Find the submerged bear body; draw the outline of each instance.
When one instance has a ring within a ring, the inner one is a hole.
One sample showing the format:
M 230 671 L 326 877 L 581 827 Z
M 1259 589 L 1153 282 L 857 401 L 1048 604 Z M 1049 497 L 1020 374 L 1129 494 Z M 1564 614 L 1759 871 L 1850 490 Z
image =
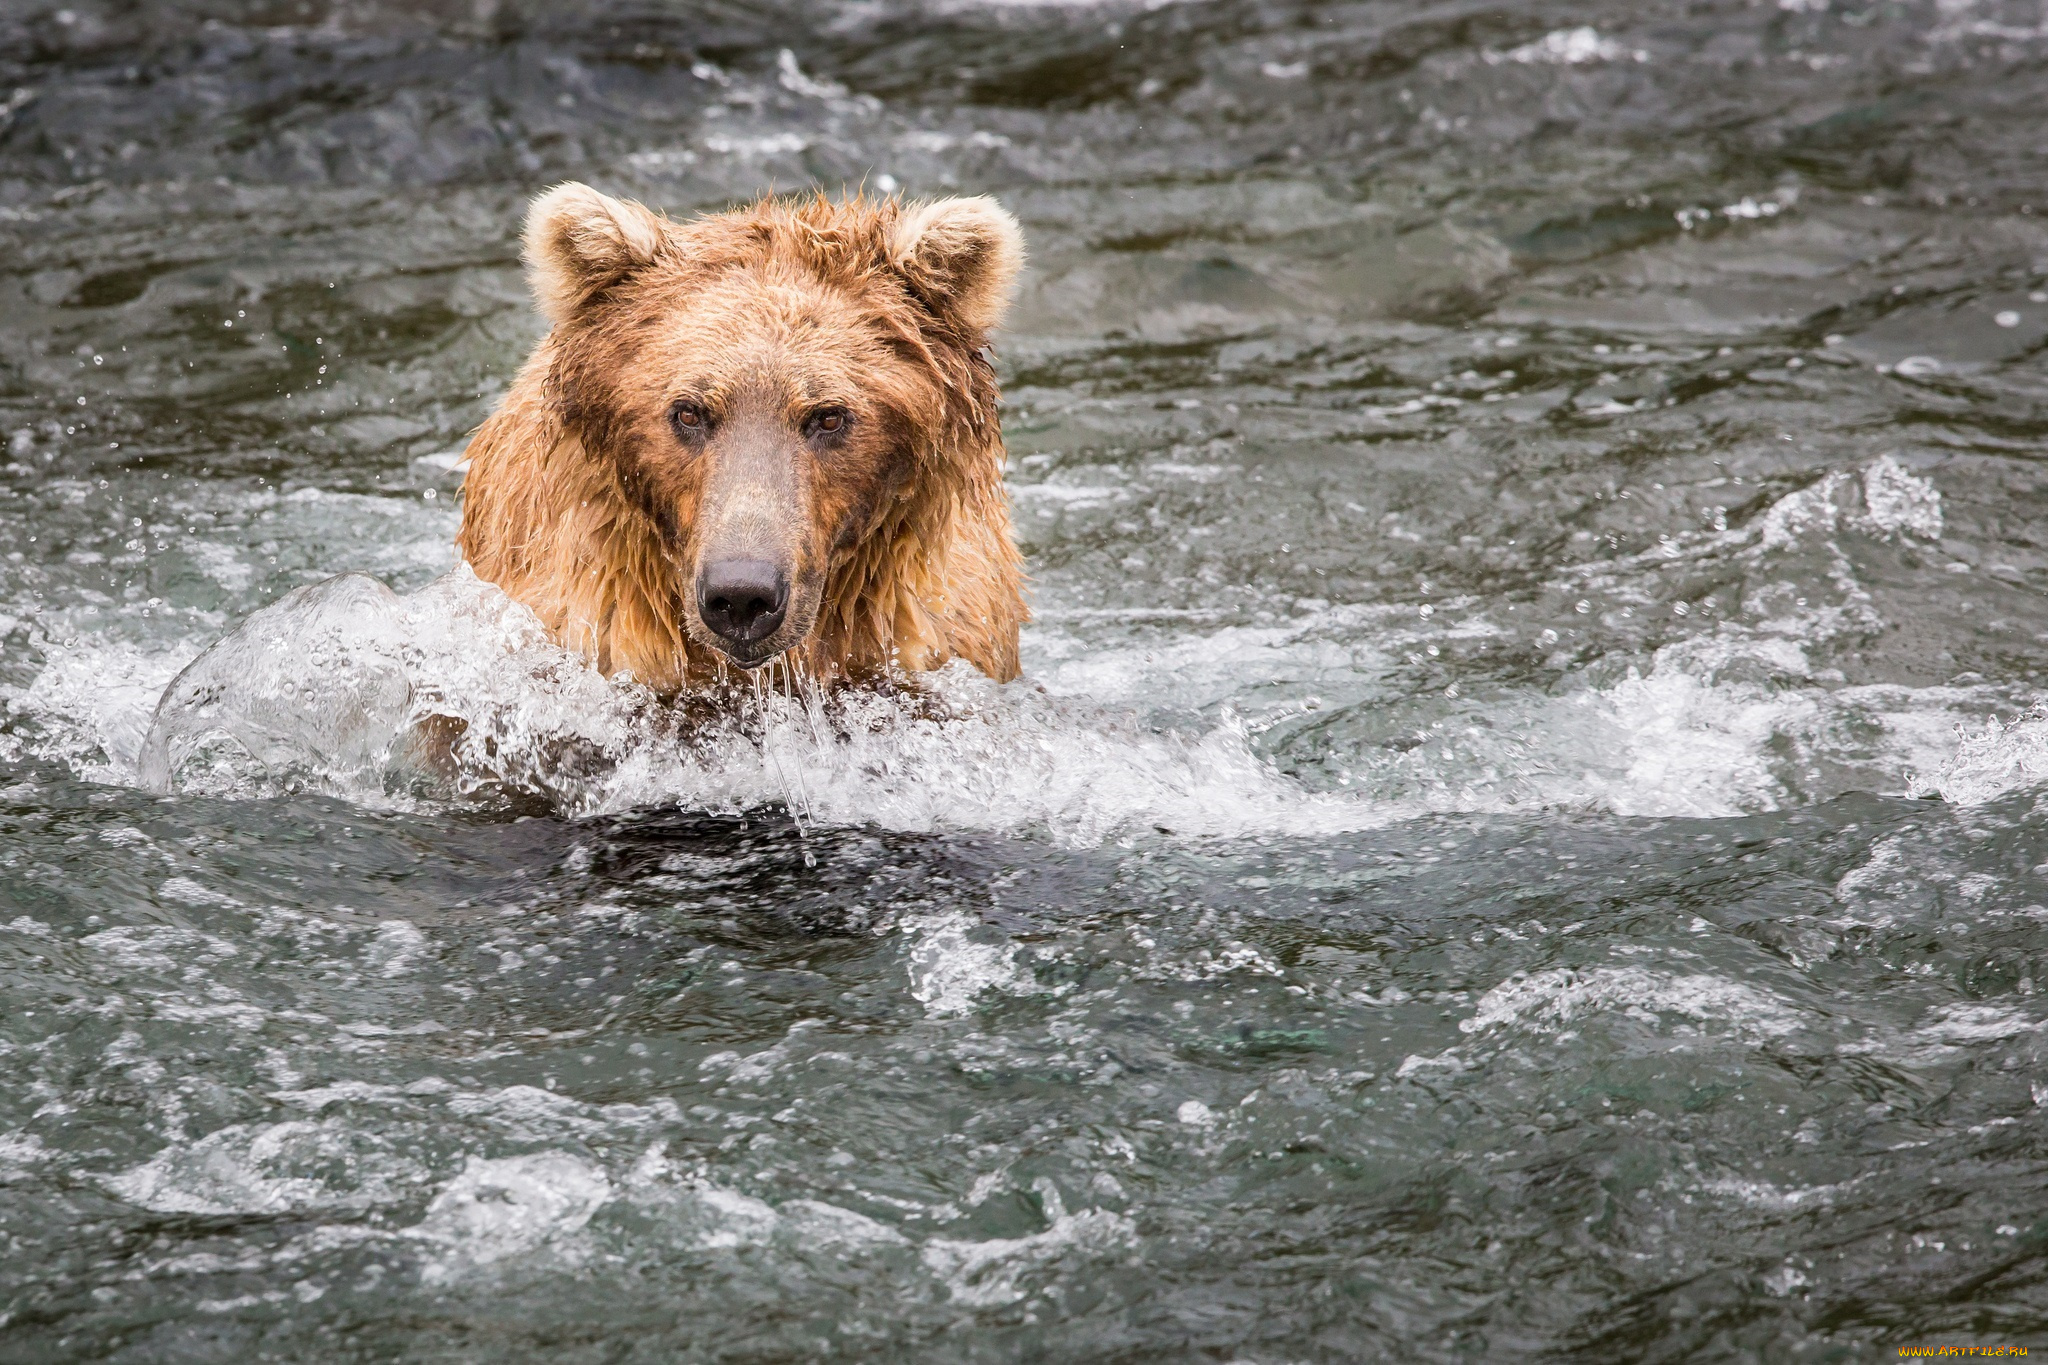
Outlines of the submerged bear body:
M 929 670 L 961 657 L 1001 682 L 1016 676 L 1023 578 L 1011 531 L 987 334 L 1002 315 L 1023 255 L 1015 220 L 986 198 L 908 205 L 887 199 L 772 201 L 682 224 L 572 183 L 534 202 L 524 245 L 536 300 L 553 326 L 470 445 L 459 548 L 474 571 L 532 609 L 562 644 L 668 694 L 779 660 L 823 684 Z

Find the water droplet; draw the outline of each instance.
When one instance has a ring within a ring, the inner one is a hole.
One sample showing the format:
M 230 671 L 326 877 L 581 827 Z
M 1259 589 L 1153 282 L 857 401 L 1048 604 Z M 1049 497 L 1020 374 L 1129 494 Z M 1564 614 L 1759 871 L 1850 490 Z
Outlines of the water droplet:
M 2021 320 L 2020 314 L 2012 310 L 2003 310 L 1995 315 L 1994 320 L 1997 325 L 2002 328 L 2014 328 L 2018 326 Z

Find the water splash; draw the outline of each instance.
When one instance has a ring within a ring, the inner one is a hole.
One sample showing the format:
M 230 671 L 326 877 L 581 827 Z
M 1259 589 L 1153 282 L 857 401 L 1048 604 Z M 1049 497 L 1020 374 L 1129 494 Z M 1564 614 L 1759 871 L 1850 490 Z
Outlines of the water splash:
M 1988 716 L 1977 726 L 1958 726 L 1956 753 L 1936 774 L 1931 786 L 1944 800 L 1961 805 L 1983 804 L 2015 790 L 2037 787 L 2048 781 L 2048 709 L 2037 707 L 2009 723 Z
M 1785 495 L 1742 529 L 1695 533 L 1556 588 L 1646 602 L 1669 563 L 1737 562 L 1757 587 L 1750 622 L 1724 621 L 1657 648 L 1596 685 L 1567 677 L 1551 692 L 1516 686 L 1462 699 L 1413 698 L 1395 676 L 1402 651 L 1512 633 L 1485 613 L 1417 618 L 1392 607 L 1330 606 L 1278 625 L 1232 626 L 1166 646 L 1106 644 L 1041 626 L 1025 642 L 1044 684 L 998 686 L 958 665 L 904 693 L 824 696 L 795 677 L 732 689 L 719 715 L 687 714 L 624 677 L 607 679 L 552 642 L 533 614 L 462 566 L 408 596 L 356 574 L 289 592 L 179 670 L 145 725 L 144 698 L 178 663 L 177 655 L 58 649 L 18 705 L 47 717 L 59 754 L 92 756 L 100 775 L 150 788 L 245 796 L 311 787 L 370 804 L 509 803 L 585 815 L 663 804 L 723 813 L 782 806 L 806 829 L 818 825 L 1037 833 L 1069 847 L 1137 837 L 1205 838 L 1357 832 L 1424 812 L 1584 808 L 1640 815 L 1722 816 L 1781 808 L 1830 795 L 1829 781 L 1911 791 L 1942 770 L 1954 799 L 1984 783 L 1982 743 L 1951 759 L 1955 721 L 1995 706 L 1997 688 L 1846 687 L 1811 660 L 1815 647 L 1879 622 L 1841 538 L 1930 543 L 1943 532 L 1940 492 L 1888 455 Z M 1264 732 L 1285 715 L 1267 705 L 1241 714 L 1246 677 L 1349 693 L 1323 726 L 1322 782 L 1277 768 Z M 1832 587 L 1781 603 L 1768 586 L 1781 565 L 1826 555 Z M 1382 736 L 1396 715 L 1414 719 L 1416 739 L 1388 746 Z M 2000 761 L 2026 781 L 2026 757 Z
M 614 1191 L 602 1169 L 563 1151 L 544 1152 L 494 1159 L 470 1156 L 463 1170 L 436 1194 L 421 1222 L 407 1234 L 446 1249 L 422 1268 L 422 1278 L 429 1283 L 446 1282 L 474 1269 L 532 1251 L 580 1231 Z
M 1399 813 L 1359 798 L 1307 792 L 1256 757 L 1242 726 L 1229 719 L 1198 739 L 1145 731 L 1134 718 L 1051 697 L 1027 687 L 998 687 L 959 667 L 938 675 L 917 695 L 820 697 L 813 689 L 735 691 L 731 715 L 697 723 L 627 679 L 607 680 L 547 639 L 535 617 L 463 567 L 407 598 L 357 575 L 298 590 L 251 618 L 181 672 L 162 698 L 136 764 L 135 777 L 150 788 L 245 792 L 306 783 L 361 800 L 536 798 L 573 815 L 664 803 L 717 811 L 782 804 L 809 821 L 915 830 L 1041 828 L 1063 843 L 1092 845 L 1137 827 L 1210 837 L 1261 828 L 1370 828 Z

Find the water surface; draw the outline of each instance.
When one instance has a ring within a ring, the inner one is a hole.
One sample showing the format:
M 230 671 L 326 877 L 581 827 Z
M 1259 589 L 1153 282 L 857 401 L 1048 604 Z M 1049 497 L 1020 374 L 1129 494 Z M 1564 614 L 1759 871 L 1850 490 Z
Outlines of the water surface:
M 0 1357 L 20 1361 L 1848 1359 L 1909 1345 L 2034 1342 L 2048 1317 L 2048 805 L 2048 539 L 2047 13 L 2037 3 L 1321 4 L 625 3 L 22 0 L 0 24 Z M 923 702 L 758 700 L 706 730 L 578 667 L 454 565 L 461 448 L 538 334 L 515 259 L 526 197 L 569 176 L 688 215 L 777 187 L 997 193 L 1024 221 L 1034 259 L 1000 353 L 1013 501 L 1035 584 L 1021 684 L 945 674 Z M 376 577 L 271 610 L 219 674 L 219 725 L 146 742 L 164 686 L 250 612 L 347 570 Z M 469 723 L 454 773 L 420 775 L 380 738 L 420 713 Z

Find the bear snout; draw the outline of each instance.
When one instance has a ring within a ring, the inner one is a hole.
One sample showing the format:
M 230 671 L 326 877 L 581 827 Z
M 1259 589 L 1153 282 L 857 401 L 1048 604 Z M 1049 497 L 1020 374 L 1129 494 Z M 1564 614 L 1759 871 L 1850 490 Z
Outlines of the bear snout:
M 700 573 L 697 589 L 699 615 L 706 627 L 722 640 L 743 648 L 755 645 L 773 635 L 783 624 L 790 597 L 788 577 L 776 565 L 759 559 L 727 559 L 707 564 Z

